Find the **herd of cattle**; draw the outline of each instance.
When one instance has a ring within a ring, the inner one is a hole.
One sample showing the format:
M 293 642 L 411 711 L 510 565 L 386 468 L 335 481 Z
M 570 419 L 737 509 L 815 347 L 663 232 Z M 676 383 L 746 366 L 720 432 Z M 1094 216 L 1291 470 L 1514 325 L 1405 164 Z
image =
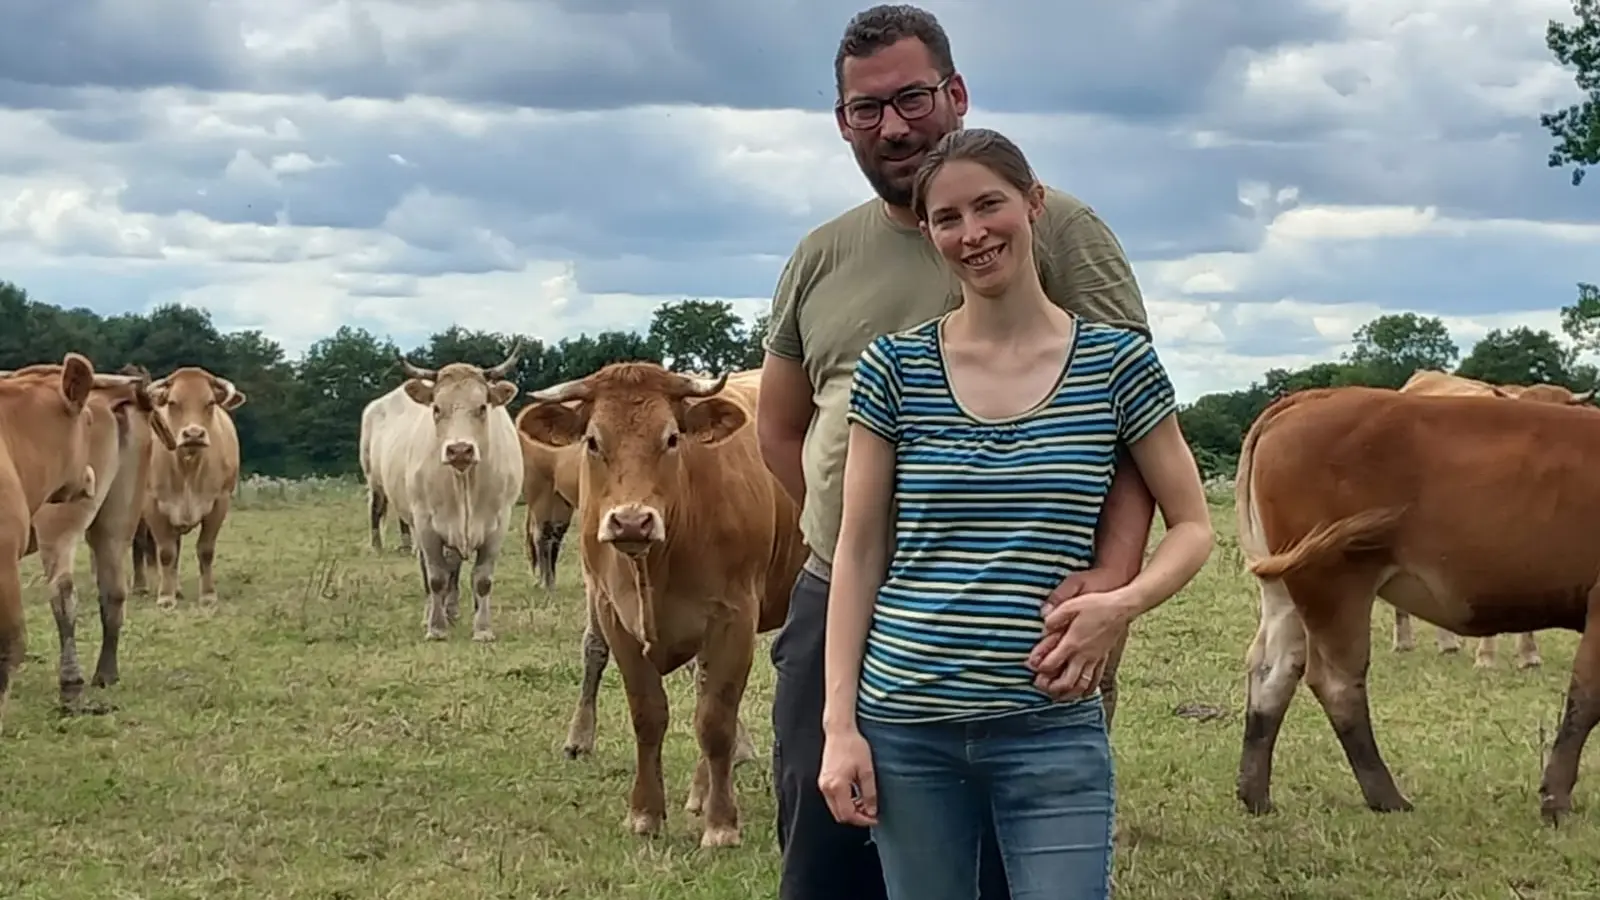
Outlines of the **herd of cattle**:
M 404 550 L 420 563 L 425 639 L 444 640 L 459 616 L 461 568 L 471 556 L 472 639 L 494 641 L 490 608 L 495 569 L 517 498 L 525 500 L 527 550 L 537 578 L 550 589 L 564 534 L 575 517 L 588 616 L 581 643 L 583 676 L 564 751 L 573 757 L 593 751 L 598 685 L 609 659 L 617 660 L 630 710 L 637 756 L 628 822 L 635 834 L 656 833 L 666 817 L 661 751 L 669 716 L 663 676 L 692 665 L 698 690 L 693 723 L 701 752 L 685 808 L 703 816 L 702 846 L 733 846 L 741 842 L 732 766 L 755 755 L 739 712 L 759 636 L 784 622 L 791 585 L 806 555 L 797 506 L 766 468 L 754 432 L 760 369 L 712 376 L 674 373 L 651 363 L 620 363 L 532 394 L 514 419 L 506 408 L 519 390 L 507 377 L 519 352 L 515 346 L 506 361 L 488 368 L 458 362 L 427 370 L 400 359 L 405 381 L 367 406 L 360 422 L 360 462 L 368 487 L 371 546 L 381 552 L 383 522 L 393 512 Z M 1533 631 L 1564 627 L 1581 633 L 1563 717 L 1541 786 L 1542 811 L 1553 821 L 1569 809 L 1582 745 L 1600 717 L 1600 629 L 1585 631 L 1590 608 L 1600 601 L 1600 414 L 1585 395 L 1550 386 L 1493 386 L 1438 372 L 1419 372 L 1400 390 L 1346 387 L 1300 391 L 1276 400 L 1249 426 L 1234 488 L 1240 545 L 1260 586 L 1260 627 L 1247 653 L 1247 708 L 1237 796 L 1250 812 L 1269 811 L 1273 746 L 1288 706 L 1302 678 L 1324 708 L 1371 809 L 1409 809 L 1376 748 L 1366 695 L 1372 604 L 1380 596 L 1395 609 L 1394 649 L 1411 648 L 1411 615 L 1437 625 L 1441 650 L 1457 650 L 1460 635 L 1479 638 L 1478 665 L 1492 664 L 1497 634 L 1519 634 L 1519 665 L 1540 665 Z M 200 602 L 218 601 L 212 560 L 241 466 L 231 414 L 246 398 L 230 381 L 198 367 L 183 367 L 157 380 L 138 366 L 100 375 L 86 357 L 70 352 L 60 361 L 0 373 L 0 723 L 25 640 L 20 560 L 39 552 L 60 637 L 59 699 L 70 707 L 85 690 L 76 652 L 73 562 L 80 539 L 89 546 L 99 594 L 103 642 L 92 683 L 113 686 L 127 588 L 123 555 L 132 551 L 134 592 L 146 591 L 146 565 L 159 562 L 157 604 L 169 608 L 181 598 L 176 569 L 182 536 L 196 528 Z

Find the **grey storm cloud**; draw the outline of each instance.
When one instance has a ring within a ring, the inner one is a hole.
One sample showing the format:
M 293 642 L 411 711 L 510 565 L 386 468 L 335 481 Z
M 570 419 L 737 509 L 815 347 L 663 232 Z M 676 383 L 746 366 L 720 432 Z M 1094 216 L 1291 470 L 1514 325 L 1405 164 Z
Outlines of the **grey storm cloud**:
M 331 97 L 358 96 L 392 98 L 418 93 L 463 100 L 557 109 L 606 109 L 648 104 L 696 104 L 751 108 L 827 109 L 834 97 L 832 60 L 848 18 L 870 4 L 856 0 L 487 0 L 481 3 L 387 8 L 320 0 L 280 0 L 282 8 L 266 22 L 270 3 L 246 0 L 10 0 L 0 42 L 0 79 L 23 86 L 145 88 L 170 85 L 210 90 L 311 91 Z M 1212 83 L 1237 76 L 1236 50 L 1339 36 L 1340 19 L 1308 0 L 1244 0 L 1224 5 L 1198 0 L 1140 3 L 1063 4 L 1054 0 L 1012 0 L 1002 8 L 955 0 L 927 0 L 949 30 L 958 66 L 969 75 L 979 101 L 1007 111 L 1086 111 L 1133 117 L 1167 117 L 1197 110 Z M 318 21 L 316 45 L 269 51 L 273 38 L 307 21 Z M 0 89 L 0 102 L 28 102 L 26 91 Z M 1049 61 L 1041 66 L 1017 65 L 1019 60 Z

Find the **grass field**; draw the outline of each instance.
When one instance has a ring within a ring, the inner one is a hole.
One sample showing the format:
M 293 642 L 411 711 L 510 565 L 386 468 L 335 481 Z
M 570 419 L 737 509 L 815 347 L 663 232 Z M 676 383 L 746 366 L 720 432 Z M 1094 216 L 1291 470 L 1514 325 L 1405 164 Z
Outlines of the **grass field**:
M 147 597 L 131 598 L 123 641 L 122 684 L 89 697 L 115 709 L 63 719 L 55 710 L 56 637 L 36 558 L 24 561 L 30 645 L 0 746 L 0 897 L 16 900 L 95 898 L 427 898 L 767 898 L 777 893 L 770 779 L 763 761 L 738 769 L 744 847 L 702 852 L 694 822 L 680 809 L 694 764 L 688 678 L 669 678 L 674 706 L 667 753 L 669 827 L 661 839 L 638 840 L 623 829 L 633 753 L 624 699 L 614 665 L 605 673 L 597 754 L 570 762 L 560 752 L 578 683 L 581 607 L 572 541 L 564 548 L 558 593 L 535 589 L 519 533 L 502 558 L 495 598 L 496 644 L 469 642 L 470 598 L 450 642 L 423 643 L 417 564 L 396 552 L 370 553 L 360 490 L 336 485 L 308 492 L 270 490 L 242 498 L 218 545 L 219 608 L 196 609 L 191 540 L 181 563 L 186 600 L 164 613 Z M 1388 651 L 1388 608 L 1379 606 L 1371 680 L 1378 741 L 1416 811 L 1385 816 L 1367 812 L 1325 718 L 1307 690 L 1300 691 L 1277 749 L 1276 815 L 1249 819 L 1232 796 L 1241 730 L 1242 656 L 1255 626 L 1255 594 L 1237 567 L 1229 517 L 1219 509 L 1220 549 L 1193 586 L 1138 625 L 1122 669 L 1123 696 L 1115 731 L 1124 833 L 1114 876 L 1122 900 L 1422 898 L 1547 899 L 1600 896 L 1600 780 L 1592 753 L 1578 782 L 1575 814 L 1557 831 L 1541 825 L 1535 796 L 1544 745 L 1554 728 L 1575 642 L 1571 634 L 1542 633 L 1543 670 L 1513 672 L 1506 641 L 1498 670 L 1473 671 L 1469 652 L 1441 657 L 1419 621 L 1417 651 L 1399 656 Z M 764 638 L 743 710 L 765 759 L 771 676 Z M 92 589 L 80 592 L 80 654 L 90 670 L 100 634 Z M 1222 710 L 1219 719 L 1175 714 L 1194 703 Z M 93 585 L 82 553 L 78 584 Z

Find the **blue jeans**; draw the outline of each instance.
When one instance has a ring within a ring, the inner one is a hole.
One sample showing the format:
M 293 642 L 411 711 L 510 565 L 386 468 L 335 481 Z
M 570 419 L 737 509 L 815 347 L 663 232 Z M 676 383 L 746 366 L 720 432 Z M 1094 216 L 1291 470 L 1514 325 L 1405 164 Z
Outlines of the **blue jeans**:
M 1099 695 L 1083 700 L 977 721 L 946 723 L 891 723 L 860 719 L 859 727 L 870 748 L 878 794 L 878 824 L 874 829 L 889 900 L 974 900 L 978 895 L 978 861 L 982 826 L 989 812 L 1014 900 L 1105 900 L 1110 892 L 1116 779 Z

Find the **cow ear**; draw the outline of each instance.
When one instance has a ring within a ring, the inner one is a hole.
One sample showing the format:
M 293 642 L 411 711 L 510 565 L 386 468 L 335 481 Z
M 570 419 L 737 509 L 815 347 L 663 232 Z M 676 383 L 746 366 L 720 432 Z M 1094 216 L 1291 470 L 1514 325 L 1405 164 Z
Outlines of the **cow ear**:
M 236 409 L 245 403 L 247 398 L 245 393 L 234 387 L 222 404 L 222 408 L 226 411 L 231 411 Z
M 418 404 L 427 405 L 432 403 L 434 395 L 434 384 L 430 381 L 418 379 L 409 379 L 403 385 L 403 390 L 408 397 Z
M 749 421 L 748 415 L 739 405 L 722 397 L 713 396 L 688 407 L 684 414 L 683 431 L 688 437 L 708 445 L 715 445 L 728 439 Z
M 584 417 L 576 410 L 561 403 L 541 402 L 526 407 L 515 422 L 520 432 L 535 443 L 552 447 L 564 447 L 581 440 L 585 427 Z
M 70 412 L 75 415 L 82 410 L 93 387 L 94 375 L 92 365 L 84 356 L 69 351 L 63 359 L 60 388 L 62 396 Z
M 490 403 L 495 406 L 504 406 L 517 395 L 518 388 L 515 383 L 507 381 L 496 381 L 489 386 L 488 395 Z

